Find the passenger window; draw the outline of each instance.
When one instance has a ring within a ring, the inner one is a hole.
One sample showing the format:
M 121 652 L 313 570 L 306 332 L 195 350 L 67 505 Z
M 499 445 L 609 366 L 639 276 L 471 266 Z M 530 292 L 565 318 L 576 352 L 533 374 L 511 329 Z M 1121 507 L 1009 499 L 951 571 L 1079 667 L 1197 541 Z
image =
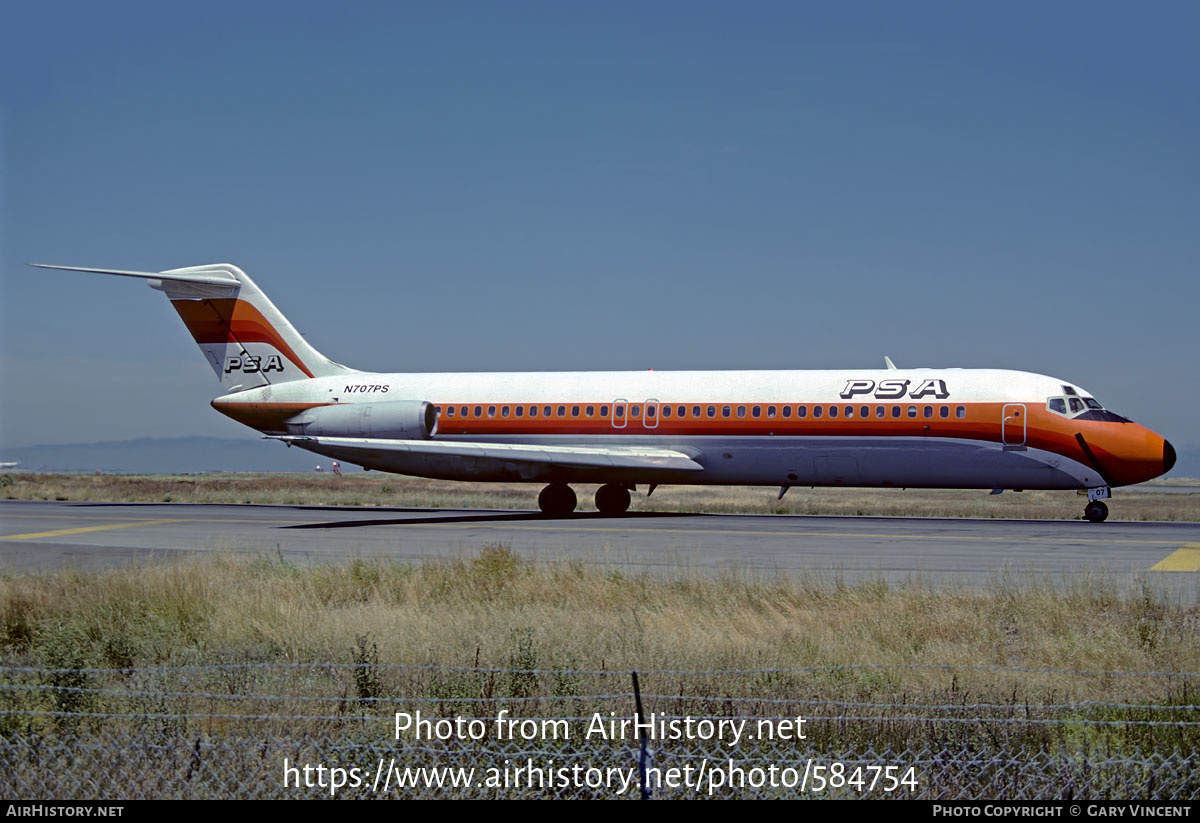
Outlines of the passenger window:
M 923 406 L 923 416 L 926 418 L 933 418 L 933 408 L 930 406 Z
M 893 406 L 891 412 L 892 418 L 901 418 L 901 406 Z
M 940 418 L 949 418 L 949 406 L 940 406 Z
M 838 408 L 834 405 L 829 406 L 828 414 L 829 418 L 837 418 L 838 414 Z
M 797 407 L 797 418 L 805 418 L 807 415 L 807 407 L 802 405 Z M 818 415 L 813 414 L 817 417 Z
M 716 416 L 716 407 L 711 405 L 707 407 L 707 417 L 712 418 Z
M 618 418 L 623 418 L 625 414 L 625 410 L 623 406 L 615 406 L 615 416 Z
M 965 406 L 956 406 L 956 418 L 965 418 Z
M 559 405 L 557 408 L 557 416 L 561 418 L 566 416 L 566 407 L 563 405 Z
M 590 405 L 586 407 L 586 417 L 590 418 L 594 416 L 595 407 Z
M 814 419 L 821 418 L 823 406 L 818 405 L 813 406 L 813 411 L 812 415 Z
M 860 407 L 860 417 L 864 418 L 868 418 L 870 415 L 870 407 L 865 405 Z
M 571 410 L 571 416 L 576 418 L 579 417 L 580 411 L 580 406 L 574 405 Z
M 662 408 L 662 417 L 667 418 L 671 417 L 672 410 L 669 405 L 664 405 Z
M 529 409 L 529 416 L 532 418 L 538 416 L 538 407 L 535 405 L 531 405 Z
M 455 407 L 451 406 L 447 406 L 447 417 L 455 417 Z
M 543 416 L 547 418 L 552 417 L 552 407 L 548 405 L 543 407 Z
M 787 418 L 791 417 L 791 405 L 786 405 L 782 407 L 782 417 Z
M 493 419 L 496 415 L 496 406 L 488 406 L 488 417 Z
M 692 417 L 697 418 L 701 417 L 701 406 L 692 406 Z
M 682 418 L 686 417 L 686 406 L 680 405 L 677 409 L 677 416 Z
M 739 405 L 737 408 L 737 418 L 744 418 L 746 415 L 746 407 L 743 405 Z
M 854 417 L 854 407 L 850 406 L 845 406 L 843 412 L 843 417 L 850 419 Z
M 729 418 L 731 414 L 731 407 L 727 405 L 722 407 L 722 416 L 725 418 Z
M 460 409 L 460 417 L 468 417 L 468 407 L 463 405 Z
M 607 418 L 609 414 L 609 407 L 603 404 L 600 408 L 600 418 Z
M 475 406 L 474 411 L 474 416 L 477 418 L 482 416 L 482 406 Z M 491 413 L 489 416 L 493 416 Z
M 751 410 L 752 417 L 757 418 L 761 416 L 761 406 L 753 406 Z
M 501 407 L 501 417 L 506 418 L 510 415 L 510 407 L 506 405 Z
M 776 411 L 777 411 L 775 406 L 767 406 L 767 417 L 772 418 L 776 417 Z
M 876 418 L 884 418 L 886 415 L 886 411 L 884 406 L 877 406 L 875 410 L 875 414 Z
M 655 418 L 655 407 L 648 405 L 646 408 L 646 418 Z
M 917 415 L 917 408 L 914 406 L 909 406 L 907 413 L 909 418 L 915 418 Z

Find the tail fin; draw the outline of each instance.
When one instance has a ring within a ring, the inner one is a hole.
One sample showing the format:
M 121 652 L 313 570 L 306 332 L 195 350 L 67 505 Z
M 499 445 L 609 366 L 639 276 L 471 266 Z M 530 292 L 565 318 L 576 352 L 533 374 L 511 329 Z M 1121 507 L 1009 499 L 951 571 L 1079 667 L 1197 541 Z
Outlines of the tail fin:
M 298 380 L 349 373 L 353 370 L 329 360 L 308 344 L 292 325 L 244 272 L 231 264 L 216 264 L 154 273 L 31 264 L 37 267 L 135 277 L 148 280 L 150 286 L 165 293 L 210 363 L 227 393 Z

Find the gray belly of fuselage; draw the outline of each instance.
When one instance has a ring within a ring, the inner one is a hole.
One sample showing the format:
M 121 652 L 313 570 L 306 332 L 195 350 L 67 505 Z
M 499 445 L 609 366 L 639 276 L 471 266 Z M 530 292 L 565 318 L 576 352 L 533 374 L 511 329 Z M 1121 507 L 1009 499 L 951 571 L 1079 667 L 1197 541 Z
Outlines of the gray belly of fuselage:
M 1061 455 L 1037 449 L 1006 449 L 995 443 L 945 438 L 660 437 L 615 435 L 576 437 L 546 436 L 444 436 L 437 440 L 473 442 L 507 442 L 540 445 L 632 446 L 647 445 L 681 450 L 705 467 L 701 473 L 652 469 L 576 469 L 526 464 L 497 465 L 464 458 L 381 452 L 364 464 L 364 455 L 340 454 L 336 446 L 304 446 L 315 452 L 377 470 L 435 478 L 478 481 L 631 483 L 880 487 L 1072 489 L 1104 484 L 1092 469 Z

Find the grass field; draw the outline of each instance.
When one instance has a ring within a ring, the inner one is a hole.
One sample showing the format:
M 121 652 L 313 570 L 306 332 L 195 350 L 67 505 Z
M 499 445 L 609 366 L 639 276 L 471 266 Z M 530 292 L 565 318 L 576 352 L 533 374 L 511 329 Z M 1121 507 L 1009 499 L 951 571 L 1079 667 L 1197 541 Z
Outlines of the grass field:
M 360 472 L 339 476 L 328 474 L 82 475 L 16 472 L 0 476 L 0 495 L 10 499 L 133 502 L 161 502 L 521 509 L 534 509 L 540 485 L 449 482 Z M 1072 492 L 1031 491 L 993 495 L 977 490 L 794 488 L 779 502 L 776 488 L 754 487 L 669 486 L 658 489 L 647 499 L 644 486 L 633 497 L 633 511 L 754 513 L 1065 519 L 1080 518 L 1086 499 Z M 1115 490 L 1110 504 L 1110 520 L 1200 521 L 1200 486 L 1192 486 L 1197 493 L 1179 494 L 1152 492 L 1136 487 Z M 576 485 L 581 510 L 595 509 L 592 500 L 596 486 Z
M 359 662 L 368 644 L 376 661 L 401 664 L 627 671 L 631 669 L 730 670 L 866 664 L 920 664 L 1135 671 L 1198 671 L 1200 662 L 1200 608 L 1161 597 L 1148 585 L 1133 595 L 1086 577 L 1066 587 L 997 579 L 985 590 L 872 582 L 852 585 L 731 572 L 714 579 L 682 568 L 666 575 L 631 574 L 578 563 L 530 563 L 499 544 L 464 560 L 402 564 L 359 560 L 340 566 L 297 567 L 273 557 L 196 559 L 126 570 L 0 576 L 3 623 L 0 640 L 6 664 L 76 668 L 286 661 Z M 956 687 L 982 699 L 1042 699 L 1051 694 L 1095 701 L 1120 696 L 1127 684 L 1109 679 L 1082 681 L 1068 677 L 967 671 L 958 675 Z M 917 669 L 834 678 L 806 686 L 830 699 L 933 698 L 947 687 L 946 674 Z M 1187 691 L 1187 681 L 1162 686 Z

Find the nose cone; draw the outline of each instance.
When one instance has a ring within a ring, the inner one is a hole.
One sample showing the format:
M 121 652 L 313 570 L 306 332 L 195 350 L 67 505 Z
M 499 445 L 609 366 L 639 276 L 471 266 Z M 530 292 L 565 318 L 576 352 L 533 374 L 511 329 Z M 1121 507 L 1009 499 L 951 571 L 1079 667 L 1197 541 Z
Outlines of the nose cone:
M 1175 450 L 1169 442 L 1164 439 L 1163 444 L 1163 474 L 1168 472 L 1175 466 L 1177 457 Z

